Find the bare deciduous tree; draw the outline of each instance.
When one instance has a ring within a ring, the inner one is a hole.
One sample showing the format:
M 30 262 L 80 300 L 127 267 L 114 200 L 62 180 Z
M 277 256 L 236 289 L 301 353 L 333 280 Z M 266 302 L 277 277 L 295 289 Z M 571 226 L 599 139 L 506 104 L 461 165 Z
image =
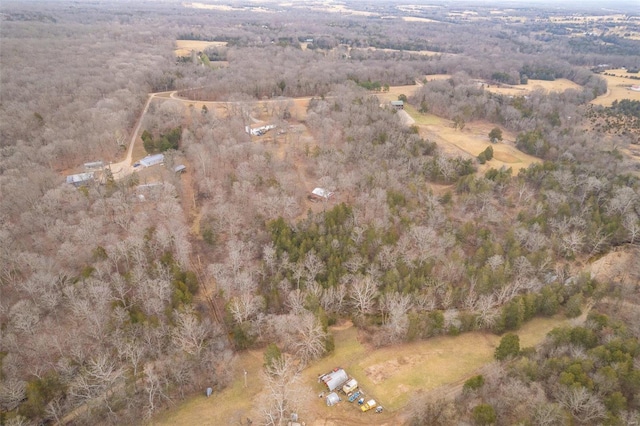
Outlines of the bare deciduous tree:
M 300 377 L 298 367 L 295 365 L 294 360 L 286 356 L 275 359 L 266 369 L 263 375 L 265 392 L 260 400 L 260 409 L 263 416 L 263 421 L 266 426 L 283 426 L 290 418 L 290 414 L 297 411 L 304 399 L 305 392 L 299 388 Z
M 300 360 L 304 366 L 310 361 L 320 357 L 325 351 L 325 341 L 327 336 L 317 318 L 312 313 L 304 313 L 296 318 L 291 336 L 292 340 L 289 345 Z
M 584 387 L 561 387 L 557 393 L 557 398 L 560 404 L 564 407 L 579 421 L 586 424 L 597 422 L 606 416 L 606 408 L 599 398 Z
M 377 294 L 377 286 L 373 279 L 370 275 L 368 275 L 355 280 L 350 290 L 350 297 L 352 304 L 359 315 L 365 315 L 372 312 L 374 305 L 375 298 Z
M 242 293 L 240 296 L 232 298 L 229 304 L 229 309 L 234 319 L 238 323 L 242 323 L 248 320 L 258 313 L 264 307 L 264 298 L 250 293 Z
M 191 307 L 181 311 L 174 311 L 176 326 L 172 332 L 172 340 L 175 346 L 180 350 L 192 355 L 197 356 L 201 353 L 205 346 L 206 340 L 209 336 L 210 327 L 200 322 Z

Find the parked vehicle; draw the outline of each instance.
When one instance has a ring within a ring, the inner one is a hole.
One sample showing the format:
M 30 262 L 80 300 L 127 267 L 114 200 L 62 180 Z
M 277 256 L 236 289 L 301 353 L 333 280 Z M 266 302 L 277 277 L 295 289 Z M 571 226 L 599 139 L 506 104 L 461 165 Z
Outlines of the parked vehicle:
M 357 391 L 353 393 L 353 394 L 348 397 L 348 401 L 352 403 L 353 402 L 361 395 L 361 393 L 358 389 Z
M 365 404 L 360 407 L 363 412 L 365 412 L 375 407 L 376 405 L 376 401 L 373 399 L 370 400 L 365 403 Z

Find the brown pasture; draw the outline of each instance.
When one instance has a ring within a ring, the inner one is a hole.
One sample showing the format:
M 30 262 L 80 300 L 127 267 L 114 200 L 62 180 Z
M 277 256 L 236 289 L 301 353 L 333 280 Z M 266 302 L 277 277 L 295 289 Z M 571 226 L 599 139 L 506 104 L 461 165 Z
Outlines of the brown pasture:
M 607 74 L 615 74 L 613 75 L 607 75 L 601 74 L 601 77 L 607 81 L 608 89 L 606 93 L 593 100 L 591 103 L 596 105 L 609 106 L 616 100 L 627 99 L 640 101 L 640 92 L 630 90 L 630 86 L 640 86 L 640 80 L 627 78 L 630 76 L 640 77 L 640 74 L 629 74 L 623 69 L 615 69 L 606 71 Z
M 562 92 L 568 89 L 581 89 L 581 86 L 567 79 L 557 79 L 553 81 L 535 80 L 530 79 L 526 85 L 495 85 L 493 84 L 485 86 L 485 90 L 493 93 L 511 96 L 524 96 L 536 90 L 542 90 L 547 93 L 550 92 Z
M 423 341 L 378 349 L 371 348 L 359 342 L 357 329 L 348 323 L 330 329 L 335 341 L 335 352 L 317 361 L 302 371 L 302 387 L 305 401 L 300 420 L 314 426 L 341 425 L 396 425 L 405 423 L 403 409 L 416 392 L 442 391 L 448 395 L 454 394 L 465 380 L 493 360 L 493 352 L 501 337 L 489 333 L 477 332 L 465 333 L 458 336 L 442 336 Z M 169 410 L 160 413 L 151 421 L 152 425 L 231 425 L 250 418 L 255 422 L 260 417 L 260 408 L 256 401 L 264 390 L 261 375 L 262 361 L 262 351 L 247 351 L 239 355 L 233 369 L 233 380 L 229 387 L 208 398 L 204 396 L 204 390 Z M 317 395 L 324 389 L 317 381 L 317 376 L 332 369 L 339 365 L 357 379 L 368 398 L 373 398 L 386 408 L 384 414 L 362 413 L 342 395 L 343 401 L 336 406 L 328 407 Z M 569 321 L 559 317 L 549 318 L 536 318 L 526 324 L 517 332 L 523 347 L 539 344 L 551 329 Z M 244 383 L 244 371 L 247 371 L 247 387 Z
M 204 50 L 209 47 L 215 46 L 222 47 L 226 46 L 228 44 L 225 42 L 210 41 L 190 40 L 176 40 L 176 47 L 174 51 L 175 56 L 186 56 L 190 55 L 192 51 L 199 52 Z
M 503 128 L 503 142 L 492 144 L 489 139 L 488 134 L 495 125 L 487 121 L 476 121 L 467 123 L 462 131 L 454 129 L 451 121 L 428 114 L 424 115 L 410 108 L 406 111 L 415 119 L 422 136 L 437 143 L 439 148 L 444 152 L 450 155 L 459 155 L 470 158 L 475 158 L 490 145 L 494 151 L 494 158 L 483 165 L 478 165 L 478 172 L 482 173 L 491 168 L 500 169 L 501 167 L 512 168 L 514 176 L 521 168 L 527 168 L 530 164 L 542 161 L 537 158 L 522 152 L 515 147 L 515 134 Z

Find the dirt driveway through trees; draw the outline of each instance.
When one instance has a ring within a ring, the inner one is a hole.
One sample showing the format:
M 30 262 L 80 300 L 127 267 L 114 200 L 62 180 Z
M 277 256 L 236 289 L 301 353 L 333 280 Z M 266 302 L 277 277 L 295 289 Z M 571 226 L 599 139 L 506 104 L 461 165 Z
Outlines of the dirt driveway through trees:
M 451 121 L 429 114 L 421 114 L 408 103 L 400 114 L 404 125 L 417 125 L 422 136 L 437 143 L 442 151 L 450 155 L 460 155 L 474 158 L 490 144 L 488 134 L 493 124 L 483 121 L 468 122 L 462 130 L 455 130 Z M 220 116 L 227 116 L 229 108 L 239 105 L 251 104 L 265 108 L 271 103 L 288 103 L 293 117 L 297 122 L 306 119 L 306 110 L 312 97 L 273 99 L 254 101 L 195 101 L 179 97 L 176 91 L 150 93 L 133 131 L 126 156 L 122 161 L 110 165 L 114 179 L 119 180 L 127 177 L 134 171 L 133 162 L 133 154 L 136 143 L 141 143 L 140 134 L 142 123 L 152 101 L 159 100 L 173 100 L 200 110 L 205 106 Z M 515 148 L 515 135 L 503 129 L 504 141 L 498 144 L 493 144 L 495 158 L 479 168 L 481 174 L 488 168 L 512 167 L 515 175 L 520 169 L 540 160 L 524 153 Z M 422 84 L 418 82 L 415 86 L 391 86 L 387 92 L 374 93 L 384 103 L 396 99 L 401 93 L 410 97 Z M 441 74 L 441 76 L 429 76 L 435 79 L 449 77 Z

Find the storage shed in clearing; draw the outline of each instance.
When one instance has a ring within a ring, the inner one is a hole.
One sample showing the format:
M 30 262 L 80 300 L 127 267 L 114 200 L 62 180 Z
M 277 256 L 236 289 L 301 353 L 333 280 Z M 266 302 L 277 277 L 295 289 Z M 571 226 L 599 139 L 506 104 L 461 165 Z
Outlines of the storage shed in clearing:
M 323 188 L 316 188 L 309 194 L 308 199 L 314 202 L 321 201 L 326 201 L 330 199 L 334 196 L 334 193 Z
M 337 389 L 338 389 L 349 379 L 347 374 L 344 369 L 338 368 L 330 373 L 320 376 L 319 381 L 321 381 L 327 386 L 328 390 L 332 392 Z
M 340 398 L 338 394 L 334 392 L 331 392 L 326 398 L 326 402 L 327 406 L 332 406 L 340 402 Z

